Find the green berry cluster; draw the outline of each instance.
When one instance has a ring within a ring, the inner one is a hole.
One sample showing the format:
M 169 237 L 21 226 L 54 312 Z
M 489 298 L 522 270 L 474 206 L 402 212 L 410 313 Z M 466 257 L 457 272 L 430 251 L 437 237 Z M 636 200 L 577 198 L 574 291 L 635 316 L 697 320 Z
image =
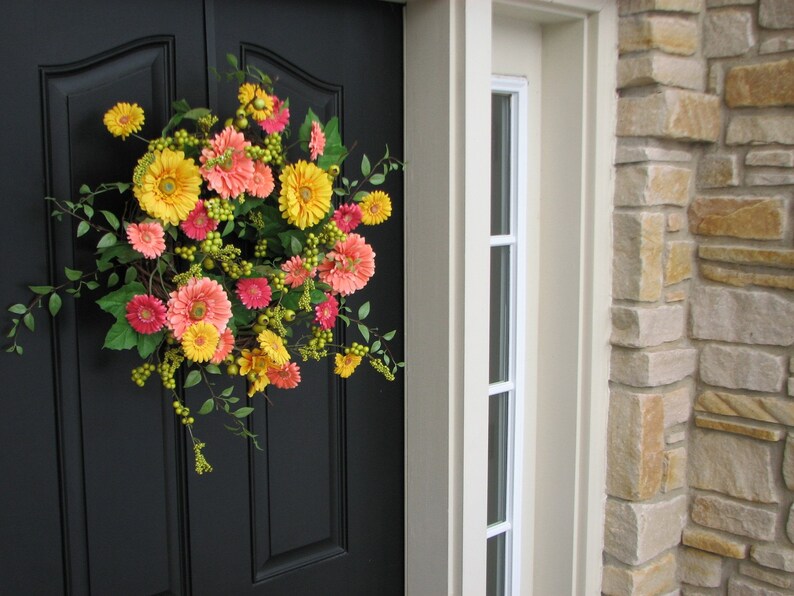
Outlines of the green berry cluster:
M 208 136 L 211 129 L 219 120 L 217 115 L 211 114 L 207 114 L 197 120 L 197 124 L 199 129 L 203 134 L 204 136 Z
M 163 360 L 157 365 L 157 371 L 161 378 L 164 387 L 172 390 L 176 388 L 176 382 L 174 378 L 174 374 L 184 360 L 184 357 L 179 349 L 174 348 L 167 351 L 164 356 Z
M 309 233 L 306 238 L 304 249 L 301 254 L 303 261 L 303 267 L 310 272 L 319 264 L 319 251 L 318 246 L 320 243 L 320 237 L 313 233 Z
M 149 363 L 145 363 L 132 369 L 131 380 L 140 387 L 143 387 L 145 383 L 156 368 L 154 364 Z
M 356 342 L 352 342 L 351 346 L 345 348 L 344 353 L 348 354 L 352 353 L 363 358 L 369 351 L 369 347 L 364 345 L 359 344 Z
M 270 163 L 279 167 L 283 167 L 285 163 L 281 135 L 277 133 L 273 133 L 264 138 L 264 149 L 261 156 L 259 159 L 265 163 Z
M 262 258 L 266 257 L 267 253 L 267 246 L 268 244 L 266 239 L 259 239 L 256 244 L 254 248 L 254 256 L 257 258 Z
M 335 221 L 329 220 L 324 226 L 319 238 L 320 242 L 331 248 L 335 245 L 337 241 L 345 241 L 348 235 L 340 229 Z
M 209 217 L 218 221 L 231 221 L 234 217 L 234 206 L 232 202 L 218 197 L 213 197 L 206 200 L 204 203 Z
M 148 145 L 148 151 L 151 152 L 158 151 L 162 151 L 167 148 L 172 150 L 176 149 L 176 144 L 173 137 L 167 136 L 168 137 L 163 137 L 150 141 Z
M 298 348 L 298 352 L 299 352 L 304 362 L 310 359 L 318 361 L 324 358 L 328 355 L 327 349 L 321 349 L 316 347 L 310 346 L 303 346 Z
M 196 147 L 200 141 L 195 136 L 190 134 L 186 129 L 180 129 L 174 132 L 174 141 L 178 149 L 182 149 Z
M 187 284 L 190 280 L 190 279 L 195 278 L 199 279 L 203 277 L 201 265 L 195 264 L 189 267 L 188 271 L 178 274 L 173 276 L 172 280 L 177 287 L 180 287 Z
M 199 442 L 194 440 L 193 448 L 194 452 L 195 470 L 198 475 L 201 475 L 206 472 L 212 472 L 213 470 L 212 466 L 208 463 L 201 450 L 206 446 L 205 443 Z
M 333 332 L 331 329 L 325 330 L 318 326 L 312 326 L 311 330 L 313 337 L 309 340 L 308 345 L 309 347 L 317 349 L 324 349 L 327 343 L 333 342 Z
M 190 417 L 190 411 L 187 407 L 182 405 L 177 399 L 172 404 L 173 407 L 177 416 L 181 416 L 181 421 L 183 425 L 193 424 L 195 420 L 191 415 Z
M 266 224 L 265 219 L 261 212 L 257 211 L 250 211 L 247 217 L 248 221 L 252 226 L 258 230 L 262 230 Z
M 304 281 L 303 288 L 303 292 L 298 302 L 298 307 L 305 311 L 309 312 L 312 310 L 311 293 L 315 286 L 313 278 L 308 278 Z
M 250 276 L 253 271 L 253 265 L 250 261 L 242 260 L 238 262 L 234 261 L 222 261 L 221 266 L 224 272 L 230 277 L 235 280 L 245 276 Z
M 223 244 L 220 232 L 214 231 L 210 231 L 202 242 L 200 247 L 202 252 L 207 253 L 211 253 L 222 248 Z
M 286 273 L 282 271 L 276 271 L 268 276 L 268 281 L 274 292 L 283 291 L 285 290 L 285 285 L 284 281 L 286 276 Z
M 369 362 L 374 369 L 380 373 L 389 381 L 393 381 L 395 378 L 395 376 L 385 363 L 379 359 L 375 358 L 369 358 Z
M 191 262 L 195 261 L 195 253 L 198 248 L 194 245 L 188 245 L 184 246 L 176 246 L 174 249 L 174 253 L 184 259 Z

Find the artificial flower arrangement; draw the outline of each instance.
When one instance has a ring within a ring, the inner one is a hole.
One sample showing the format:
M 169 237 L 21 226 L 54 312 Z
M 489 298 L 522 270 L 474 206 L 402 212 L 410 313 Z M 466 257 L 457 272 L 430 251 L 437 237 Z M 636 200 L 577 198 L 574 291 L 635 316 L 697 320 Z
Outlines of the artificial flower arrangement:
M 365 325 L 371 306 L 365 301 L 354 314 L 344 299 L 364 287 L 375 272 L 375 253 L 360 232 L 362 226 L 382 224 L 392 214 L 390 195 L 378 189 L 388 174 L 404 166 L 387 152 L 375 163 L 362 156 L 360 181 L 340 176 L 340 166 L 349 153 L 341 141 L 337 117 L 323 123 L 310 109 L 297 132 L 297 142 L 305 157 L 291 162 L 286 155 L 291 134 L 289 100 L 276 97 L 271 79 L 255 66 L 241 70 L 230 54 L 231 78 L 238 86 L 239 109 L 222 126 L 208 108 L 192 108 L 184 101 L 174 102 L 175 113 L 158 139 L 139 138 L 146 114 L 136 103 L 119 102 L 103 115 L 107 131 L 123 140 L 136 137 L 149 145 L 132 173 L 132 182 L 81 187 L 76 202 L 51 198 L 54 217 L 70 216 L 77 220 L 76 236 L 97 232 L 96 270 L 89 272 L 65 268 L 66 283 L 31 287 L 32 301 L 8 308 L 13 315 L 8 352 L 24 353 L 17 336 L 22 327 L 35 329 L 34 310 L 46 304 L 52 317 L 62 308 L 62 292 L 78 297 L 83 289 L 96 290 L 103 284 L 110 290 L 95 302 L 115 319 L 105 338 L 104 349 L 136 349 L 143 362 L 132 371 L 132 381 L 142 387 L 155 371 L 164 387 L 172 392 L 174 411 L 191 435 L 197 474 L 213 470 L 201 452 L 205 445 L 193 434 L 194 414 L 176 391 L 178 378 L 185 389 L 204 382 L 212 395 L 197 409 L 197 416 L 217 411 L 228 415 L 234 433 L 257 441 L 244 422 L 254 409 L 233 396 L 234 386 L 217 391 L 213 375 L 245 376 L 249 398 L 266 392 L 269 386 L 290 390 L 301 382 L 300 361 L 333 357 L 335 374 L 347 379 L 364 359 L 390 381 L 402 366 L 388 346 L 396 331 L 382 333 Z M 364 342 L 343 345 L 333 340 L 337 320 L 358 330 Z M 115 190 L 124 197 L 123 210 L 99 206 L 100 195 Z M 193 131 L 179 126 L 192 121 Z

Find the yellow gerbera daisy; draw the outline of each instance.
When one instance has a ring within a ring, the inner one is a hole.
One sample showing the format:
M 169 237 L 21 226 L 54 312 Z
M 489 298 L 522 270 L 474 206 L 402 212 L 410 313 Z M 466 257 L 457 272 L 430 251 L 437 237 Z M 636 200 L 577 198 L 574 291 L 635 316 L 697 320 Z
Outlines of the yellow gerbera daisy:
M 264 330 L 257 335 L 257 340 L 265 356 L 271 360 L 275 365 L 282 365 L 288 362 L 290 357 L 281 337 L 272 331 L 268 330 Z
M 215 326 L 204 321 L 200 321 L 188 327 L 181 339 L 182 349 L 186 356 L 195 362 L 206 362 L 210 360 L 214 354 L 220 337 L 218 330 Z
M 362 357 L 352 353 L 344 354 L 337 353 L 335 356 L 335 366 L 334 373 L 343 378 L 347 378 L 350 377 L 362 360 Z
M 238 93 L 238 98 L 246 113 L 253 117 L 254 120 L 259 121 L 265 120 L 271 116 L 273 111 L 273 101 L 266 91 L 257 85 L 250 83 L 243 83 L 240 87 Z
M 183 152 L 165 149 L 161 152 L 154 152 L 152 160 L 145 172 L 140 177 L 140 183 L 134 186 L 134 193 L 142 209 L 151 216 L 173 225 L 185 220 L 197 204 L 202 180 L 199 168 L 192 159 L 186 159 Z
M 253 350 L 243 349 L 240 357 L 237 361 L 239 368 L 240 375 L 245 376 L 249 382 L 248 391 L 248 397 L 252 397 L 254 393 L 263 391 L 269 383 L 269 378 L 266 373 L 267 369 L 271 364 L 269 360 L 258 347 Z
M 279 177 L 282 184 L 279 200 L 279 208 L 284 218 L 291 224 L 301 229 L 315 225 L 325 217 L 331 207 L 332 186 L 327 173 L 314 164 L 300 159 L 297 163 L 286 166 Z
M 140 131 L 145 119 L 143 109 L 135 103 L 119 102 L 104 114 L 103 121 L 109 132 L 115 136 L 120 137 L 124 140 L 129 134 Z
M 388 194 L 382 191 L 375 191 L 364 197 L 359 206 L 361 210 L 361 220 L 364 225 L 376 225 L 382 223 L 388 219 L 392 211 L 392 207 L 390 198 Z

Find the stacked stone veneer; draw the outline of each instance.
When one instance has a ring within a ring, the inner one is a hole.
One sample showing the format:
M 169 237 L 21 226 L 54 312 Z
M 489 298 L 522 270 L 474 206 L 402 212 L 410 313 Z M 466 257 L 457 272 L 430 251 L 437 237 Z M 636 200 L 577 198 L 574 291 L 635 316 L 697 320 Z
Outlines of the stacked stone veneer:
M 619 0 L 618 118 L 613 231 L 614 238 L 611 379 L 608 438 L 608 462 L 602 591 L 606 594 L 761 595 L 794 594 L 794 229 L 794 0 Z

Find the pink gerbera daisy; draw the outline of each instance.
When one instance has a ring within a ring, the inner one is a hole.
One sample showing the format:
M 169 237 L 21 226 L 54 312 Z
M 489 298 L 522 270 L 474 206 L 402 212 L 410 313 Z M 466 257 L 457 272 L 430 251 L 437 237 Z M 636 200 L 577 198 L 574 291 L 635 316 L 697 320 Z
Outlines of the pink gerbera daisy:
M 237 282 L 236 293 L 245 307 L 249 309 L 255 309 L 264 308 L 269 304 L 272 293 L 271 289 L 266 278 L 246 278 L 241 279 Z
M 332 219 L 340 230 L 346 233 L 352 232 L 361 222 L 362 214 L 359 205 L 355 203 L 348 203 L 340 205 L 335 211 Z
M 170 294 L 167 313 L 167 323 L 177 339 L 181 339 L 182 335 L 189 326 L 199 321 L 204 321 L 215 326 L 219 333 L 223 331 L 232 315 L 230 302 L 223 288 L 217 281 L 207 278 L 191 278 L 188 283 Z
M 203 165 L 201 172 L 210 189 L 214 190 L 224 199 L 235 197 L 245 191 L 254 172 L 253 160 L 245 154 L 245 148 L 250 146 L 250 142 L 245 139 L 243 134 L 232 127 L 227 127 L 215 136 L 210 147 L 203 149 L 200 160 Z
M 323 155 L 326 139 L 325 135 L 318 121 L 312 121 L 310 138 L 308 146 L 310 151 L 310 156 L 311 160 L 316 160 L 318 156 Z
M 316 267 L 310 270 L 306 270 L 304 260 L 299 256 L 294 256 L 280 266 L 281 268 L 286 274 L 284 281 L 287 284 L 292 288 L 296 288 L 302 285 L 308 277 L 313 277 L 316 270 Z
M 249 182 L 248 189 L 249 193 L 260 198 L 267 198 L 272 192 L 274 188 L 274 180 L 271 168 L 266 164 L 256 161 L 254 165 L 254 172 L 252 177 Z
M 190 212 L 185 220 L 181 222 L 180 226 L 184 233 L 191 239 L 200 241 L 205 240 L 208 232 L 216 230 L 218 226 L 219 222 L 213 219 L 209 216 L 203 201 L 199 200 L 194 209 Z
M 210 361 L 212 364 L 220 364 L 232 350 L 234 347 L 235 339 L 230 329 L 227 326 L 220 335 L 217 347 Z
M 370 246 L 365 242 L 363 237 L 357 234 L 350 234 L 345 241 L 337 241 L 333 249 L 326 254 L 326 259 L 318 266 L 321 281 L 331 286 L 333 292 L 346 296 L 364 287 L 370 278 L 374 274 L 375 266 L 374 260 L 375 254 Z
M 164 303 L 159 299 L 150 295 L 136 295 L 126 304 L 126 318 L 135 331 L 142 334 L 152 334 L 156 333 L 162 329 L 166 322 L 166 309 Z
M 159 257 L 165 249 L 164 231 L 161 225 L 155 221 L 150 223 L 130 224 L 127 228 L 127 237 L 133 249 L 144 255 L 145 258 L 152 259 Z
M 326 330 L 330 329 L 334 326 L 338 312 L 339 303 L 330 293 L 325 293 L 326 300 L 315 307 L 315 320 L 322 329 Z
M 291 389 L 296 387 L 301 381 L 300 370 L 297 364 L 293 362 L 288 362 L 279 366 L 269 366 L 267 370 L 267 375 L 272 385 L 281 389 Z
M 284 130 L 288 124 L 290 115 L 289 108 L 284 105 L 284 102 L 274 95 L 270 97 L 273 101 L 273 111 L 271 116 L 265 120 L 259 121 L 259 124 L 264 131 L 268 134 L 278 133 Z

